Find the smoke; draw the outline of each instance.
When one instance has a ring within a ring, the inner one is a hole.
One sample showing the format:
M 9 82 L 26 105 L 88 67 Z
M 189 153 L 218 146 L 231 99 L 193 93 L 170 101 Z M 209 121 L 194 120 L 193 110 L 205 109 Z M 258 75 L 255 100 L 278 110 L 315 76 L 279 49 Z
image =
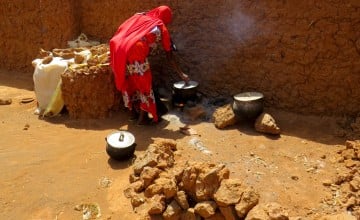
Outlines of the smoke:
M 234 40 L 238 42 L 241 42 L 249 40 L 253 37 L 254 33 L 254 26 L 255 22 L 253 18 L 247 15 L 240 10 L 238 9 L 232 9 L 234 10 L 227 15 L 224 15 L 223 21 L 223 25 L 225 26 L 226 33 Z

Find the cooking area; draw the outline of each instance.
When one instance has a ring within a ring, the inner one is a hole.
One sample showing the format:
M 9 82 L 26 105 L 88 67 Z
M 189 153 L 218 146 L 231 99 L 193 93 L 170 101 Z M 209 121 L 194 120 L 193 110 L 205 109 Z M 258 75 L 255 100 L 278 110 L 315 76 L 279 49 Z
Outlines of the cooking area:
M 360 219 L 360 106 L 359 72 L 360 42 L 360 5 L 355 1 L 211 1 L 199 0 L 191 2 L 163 1 L 145 1 L 137 2 L 108 0 L 102 1 L 5 1 L 0 2 L 3 36 L 0 40 L 0 152 L 0 204 L 1 216 L 5 219 L 258 219 L 350 219 Z M 138 46 L 125 50 L 126 56 L 120 51 L 124 42 L 131 42 Z M 129 38 L 121 34 L 124 27 L 134 34 Z M 150 52 L 143 60 L 141 50 Z M 118 66 L 117 60 L 127 61 Z

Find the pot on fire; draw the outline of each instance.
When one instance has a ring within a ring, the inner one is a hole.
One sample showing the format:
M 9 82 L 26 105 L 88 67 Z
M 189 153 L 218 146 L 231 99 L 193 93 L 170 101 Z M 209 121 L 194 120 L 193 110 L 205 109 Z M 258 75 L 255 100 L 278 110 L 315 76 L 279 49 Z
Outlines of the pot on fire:
M 175 99 L 177 99 L 185 102 L 189 100 L 195 100 L 196 98 L 197 92 L 197 88 L 199 84 L 198 82 L 194 81 L 184 82 L 186 81 L 180 81 L 173 84 L 173 90 Z
M 264 98 L 263 94 L 258 92 L 244 92 L 233 96 L 233 100 L 232 107 L 234 113 L 239 119 L 248 120 L 254 120 L 263 112 L 264 104 L 263 105 Z

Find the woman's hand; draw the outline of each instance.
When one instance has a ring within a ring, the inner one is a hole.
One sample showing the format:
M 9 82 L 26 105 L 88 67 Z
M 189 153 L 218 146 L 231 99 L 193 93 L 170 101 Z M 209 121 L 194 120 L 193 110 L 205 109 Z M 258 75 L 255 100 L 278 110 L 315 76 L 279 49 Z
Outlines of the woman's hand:
M 182 72 L 179 73 L 181 79 L 186 82 L 186 83 L 190 81 L 190 79 L 188 75 Z

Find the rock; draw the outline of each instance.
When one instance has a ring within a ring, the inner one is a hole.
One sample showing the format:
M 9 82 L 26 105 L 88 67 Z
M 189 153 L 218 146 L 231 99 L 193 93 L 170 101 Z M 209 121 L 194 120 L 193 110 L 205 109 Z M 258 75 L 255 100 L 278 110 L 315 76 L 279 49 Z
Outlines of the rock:
M 148 151 L 145 154 L 137 158 L 136 159 L 133 166 L 135 176 L 136 175 L 140 175 L 144 167 L 148 166 L 151 167 L 155 167 L 157 164 L 157 159 L 158 155 Z
M 144 167 L 143 170 L 140 175 L 140 181 L 144 182 L 143 183 L 144 188 L 147 188 L 151 183 L 152 185 L 153 180 L 157 178 L 158 177 L 161 170 L 157 168 L 148 167 Z
M 252 187 L 248 187 L 243 193 L 241 199 L 239 203 L 235 205 L 235 209 L 238 216 L 238 217 L 242 218 L 246 217 L 246 216 L 250 210 L 258 204 L 260 196 Z
M 235 115 L 232 109 L 230 104 L 228 104 L 215 110 L 215 111 L 213 114 L 213 120 L 216 128 L 222 129 L 235 124 L 237 123 L 237 120 Z
M 250 211 L 247 215 L 245 219 L 246 220 L 270 220 L 269 216 L 268 215 L 265 210 L 264 210 L 262 206 L 258 205 L 256 206 L 252 209 Z
M 168 199 L 172 198 L 176 195 L 178 187 L 174 178 L 167 178 L 161 177 L 157 179 L 156 179 L 154 183 L 147 188 L 144 193 L 147 198 L 151 197 L 157 194 L 163 194 L 167 200 Z
M 133 195 L 131 199 L 131 203 L 133 208 L 135 208 L 141 205 L 145 202 L 145 198 L 144 198 L 138 194 L 134 195 Z
M 187 196 L 185 192 L 183 191 L 178 191 L 175 197 L 176 202 L 179 204 L 182 209 L 187 210 L 189 209 L 189 204 L 187 200 Z
M 164 220 L 179 220 L 181 217 L 181 212 L 182 212 L 181 208 L 175 200 L 173 200 L 167 207 L 165 211 L 163 213 Z
M 154 144 L 155 144 L 161 147 L 166 148 L 168 147 L 170 150 L 175 151 L 177 150 L 177 144 L 175 140 L 170 139 L 158 138 L 154 138 Z
M 196 182 L 196 196 L 197 200 L 201 201 L 208 200 L 212 199 L 214 193 L 218 190 L 220 183 L 219 172 L 225 167 L 223 166 L 218 166 L 220 167 L 216 167 L 209 170 L 203 170 L 200 173 Z
M 143 189 L 143 183 L 141 181 L 137 181 L 132 183 L 131 183 L 128 188 L 124 190 L 125 197 L 126 196 L 130 196 L 135 193 L 139 193 L 139 192 L 143 191 L 144 187 Z
M 214 199 L 219 206 L 227 206 L 237 204 L 240 200 L 243 193 L 244 188 L 243 188 L 241 180 L 237 179 L 226 179 L 221 182 L 221 184 L 219 188 L 214 195 Z
M 149 203 L 147 203 L 143 204 L 147 206 L 146 209 L 148 214 L 151 215 L 162 214 L 165 209 L 165 197 L 161 195 L 155 195 L 150 199 Z
M 140 174 L 144 168 L 145 167 L 156 167 L 161 169 L 165 169 L 173 166 L 174 164 L 174 155 L 173 151 L 176 150 L 176 143 L 174 140 L 166 139 L 155 139 L 154 143 L 149 145 L 147 150 L 144 154 L 139 156 L 135 161 L 133 166 L 134 168 L 134 173 L 136 176 L 140 175 Z
M 147 198 L 150 198 L 154 196 L 155 195 L 164 193 L 163 192 L 163 186 L 158 184 L 151 184 L 150 186 L 145 189 L 144 194 Z
M 263 204 L 255 206 L 254 208 L 250 210 L 250 211 L 246 217 L 245 220 L 288 220 L 289 218 L 287 210 L 280 206 L 279 204 L 275 203 L 266 203 L 268 204 Z
M 263 113 L 256 119 L 255 124 L 255 129 L 259 132 L 268 134 L 272 134 L 277 135 L 281 133 L 281 131 L 279 127 L 277 125 L 274 118 L 269 114 L 267 113 Z
M 196 164 L 191 163 L 193 164 L 188 164 L 188 166 L 184 169 L 181 181 L 179 185 L 182 189 L 183 190 L 187 193 L 194 199 L 196 198 L 195 189 L 195 187 L 196 181 L 200 171 L 196 166 L 195 168 Z
M 214 194 L 220 185 L 220 180 L 227 177 L 227 171 L 223 171 L 226 167 L 222 164 L 218 165 L 207 163 L 188 163 L 185 168 L 183 172 L 182 179 L 179 185 L 180 185 L 181 189 L 185 191 L 191 198 L 197 201 L 204 201 L 212 199 Z
M 176 182 L 174 178 L 168 179 L 170 178 L 166 178 L 162 179 L 162 178 L 155 181 L 156 184 L 163 184 L 163 192 L 166 198 L 167 199 L 175 197 L 177 193 L 178 189 Z
M 198 214 L 202 217 L 204 218 L 208 218 L 214 215 L 217 207 L 216 203 L 213 201 L 204 201 L 196 204 L 194 208 L 196 214 Z
M 156 167 L 157 167 L 164 170 L 173 166 L 175 161 L 174 160 L 174 154 L 172 149 L 177 147 L 173 145 L 165 139 L 161 139 L 163 140 L 154 140 L 159 143 L 157 144 L 149 144 L 147 152 L 150 154 L 158 155 L 156 157 L 157 164 Z

